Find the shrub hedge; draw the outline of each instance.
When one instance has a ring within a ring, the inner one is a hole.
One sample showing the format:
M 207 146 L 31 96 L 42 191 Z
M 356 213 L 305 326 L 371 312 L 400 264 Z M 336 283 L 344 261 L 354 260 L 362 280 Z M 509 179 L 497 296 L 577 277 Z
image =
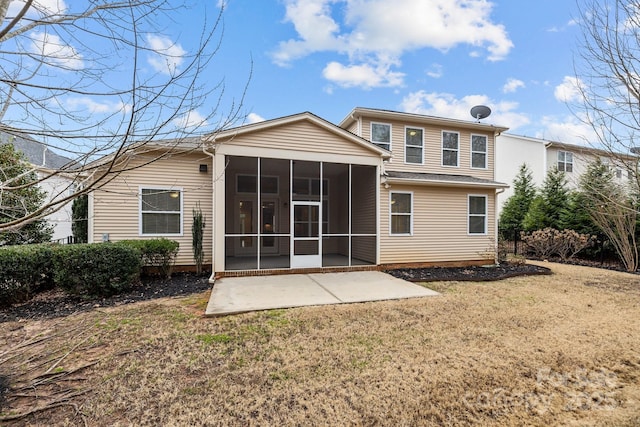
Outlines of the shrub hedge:
M 69 293 L 84 295 L 107 296 L 113 295 L 129 289 L 133 283 L 139 279 L 141 265 L 140 260 L 140 251 L 130 246 L 104 243 L 96 244 L 58 245 L 53 252 L 54 283 Z
M 0 306 L 5 306 L 26 301 L 36 293 L 53 285 L 52 246 L 47 244 L 10 246 L 0 248 Z
M 118 242 L 117 244 L 135 248 L 140 252 L 142 265 L 146 274 L 150 274 L 158 270 L 163 276 L 167 278 L 171 277 L 172 270 L 176 260 L 180 244 L 176 241 L 163 238 L 159 239 L 131 240 L 126 240 Z
M 142 266 L 161 272 L 165 277 L 169 277 L 177 256 L 179 246 L 178 242 L 163 238 L 147 240 L 131 240 L 114 243 L 106 243 L 63 245 L 43 244 L 0 247 L 0 307 L 27 301 L 40 291 L 56 286 L 70 293 L 83 295 L 110 296 L 127 290 L 139 279 Z

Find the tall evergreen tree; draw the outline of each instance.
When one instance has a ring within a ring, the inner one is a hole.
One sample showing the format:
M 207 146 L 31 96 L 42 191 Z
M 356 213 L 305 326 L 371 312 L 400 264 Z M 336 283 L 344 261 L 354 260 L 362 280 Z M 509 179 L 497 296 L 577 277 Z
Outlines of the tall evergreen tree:
M 562 213 L 568 209 L 569 203 L 569 192 L 567 188 L 567 180 L 564 172 L 558 171 L 555 167 L 548 172 L 538 195 L 532 204 L 524 219 L 523 224 L 526 231 L 532 231 L 549 227 L 557 229 L 562 229 Z
M 0 149 L 0 224 L 11 222 L 18 218 L 28 218 L 30 214 L 38 209 L 46 200 L 46 193 L 36 185 L 38 179 L 36 173 L 25 159 L 23 154 L 15 150 L 13 144 L 1 144 Z M 43 219 L 36 219 L 17 227 L 4 230 L 0 234 L 0 246 L 33 243 L 38 243 L 50 241 L 54 228 Z
M 505 202 L 499 220 L 499 229 L 503 238 L 509 239 L 517 232 L 523 230 L 523 221 L 535 196 L 536 192 L 531 171 L 528 167 L 526 163 L 523 163 L 518 173 L 513 182 L 514 192 L 512 196 Z

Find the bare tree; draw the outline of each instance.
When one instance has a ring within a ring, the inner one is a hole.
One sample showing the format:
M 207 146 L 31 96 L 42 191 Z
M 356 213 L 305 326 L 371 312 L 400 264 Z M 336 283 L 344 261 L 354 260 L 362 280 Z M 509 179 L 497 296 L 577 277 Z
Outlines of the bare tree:
M 636 189 L 640 188 L 640 179 L 637 159 L 632 161 L 640 148 L 640 64 L 640 0 L 585 0 L 581 5 L 579 22 L 582 30 L 582 41 L 576 63 L 576 88 L 580 95 L 576 115 L 592 128 L 596 136 L 596 141 L 589 141 L 595 148 L 604 149 L 619 168 L 626 169 Z
M 637 213 L 638 204 L 635 192 L 631 192 L 615 180 L 613 172 L 609 166 L 598 160 L 589 165 L 585 173 L 580 179 L 579 187 L 584 205 L 592 221 L 606 236 L 613 246 L 624 266 L 630 272 L 636 271 L 639 265 L 639 257 L 636 239 Z
M 128 169 L 130 154 L 152 151 L 162 139 L 162 154 L 156 154 L 146 163 L 171 155 L 175 150 L 200 149 L 200 138 L 195 136 L 227 127 L 243 119 L 241 112 L 244 90 L 237 100 L 226 100 L 224 77 L 217 80 L 203 74 L 220 48 L 223 34 L 222 8 L 211 11 L 197 1 L 193 5 L 167 0 L 93 0 L 72 2 L 35 0 L 0 0 L 0 131 L 18 137 L 32 137 L 76 161 L 61 168 L 48 172 L 29 185 L 38 185 L 59 175 L 67 177 L 69 184 L 64 188 L 58 187 L 47 203 L 23 216 L 0 223 L 0 230 L 16 229 L 61 207 L 72 198 L 101 186 Z M 187 50 L 164 34 L 167 29 L 178 25 L 196 46 Z M 184 7 L 200 7 L 201 24 L 175 21 Z M 19 178 L 0 180 L 0 201 L 4 193 L 21 190 Z M 79 190 L 69 195 L 71 188 Z

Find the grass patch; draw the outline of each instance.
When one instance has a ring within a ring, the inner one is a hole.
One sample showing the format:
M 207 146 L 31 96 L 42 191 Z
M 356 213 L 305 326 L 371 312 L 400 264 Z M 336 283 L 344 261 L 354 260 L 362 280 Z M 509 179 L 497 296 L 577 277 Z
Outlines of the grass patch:
M 640 297 L 638 276 L 583 267 L 544 264 L 552 267 L 555 275 L 513 278 L 493 283 L 454 283 L 441 286 L 442 297 L 278 310 L 210 319 L 200 318 L 191 305 L 161 300 L 92 311 L 54 320 L 6 322 L 0 330 L 0 365 L 11 384 L 22 391 L 7 390 L 0 424 L 10 424 L 7 417 L 50 406 L 16 422 L 28 425 L 374 425 L 475 426 L 563 425 L 636 426 L 640 412 Z
M 205 344 L 210 345 L 216 343 L 226 343 L 231 342 L 233 338 L 226 334 L 201 334 L 196 336 L 197 340 L 202 342 Z

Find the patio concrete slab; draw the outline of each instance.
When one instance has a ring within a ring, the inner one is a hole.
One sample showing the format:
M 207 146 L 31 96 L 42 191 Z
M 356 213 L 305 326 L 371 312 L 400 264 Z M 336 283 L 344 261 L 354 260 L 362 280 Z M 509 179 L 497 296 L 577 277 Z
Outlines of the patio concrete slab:
M 398 299 L 439 295 L 438 293 L 423 287 L 391 276 L 385 273 L 372 271 L 356 272 L 304 274 L 240 277 L 230 277 L 218 279 L 214 286 L 205 312 L 205 316 L 216 316 L 253 311 L 282 308 Z

